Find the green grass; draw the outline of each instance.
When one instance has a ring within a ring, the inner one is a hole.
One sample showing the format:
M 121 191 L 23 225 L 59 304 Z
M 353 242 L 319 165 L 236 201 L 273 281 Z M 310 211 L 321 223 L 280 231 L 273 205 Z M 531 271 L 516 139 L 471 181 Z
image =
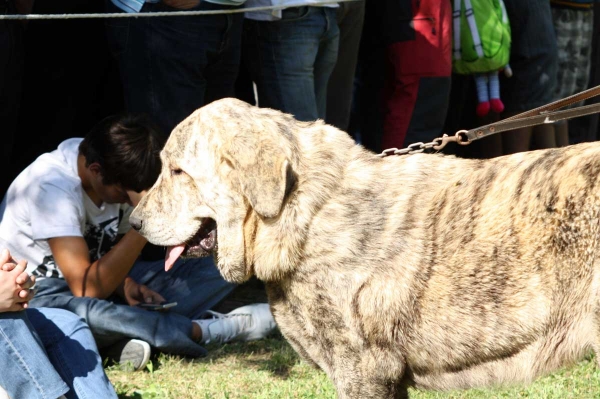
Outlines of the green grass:
M 335 390 L 325 374 L 312 368 L 301 360 L 282 337 L 276 337 L 262 341 L 209 347 L 209 356 L 193 360 L 161 354 L 143 371 L 134 373 L 124 371 L 116 367 L 107 368 L 107 373 L 121 399 L 171 398 L 230 399 L 255 398 L 259 399 L 284 398 L 335 398 Z M 600 373 L 593 358 L 588 358 L 575 366 L 564 369 L 538 380 L 531 385 L 497 389 L 458 391 L 440 393 L 411 390 L 411 399 L 482 399 L 511 398 L 561 399 L 574 398 L 600 398 Z

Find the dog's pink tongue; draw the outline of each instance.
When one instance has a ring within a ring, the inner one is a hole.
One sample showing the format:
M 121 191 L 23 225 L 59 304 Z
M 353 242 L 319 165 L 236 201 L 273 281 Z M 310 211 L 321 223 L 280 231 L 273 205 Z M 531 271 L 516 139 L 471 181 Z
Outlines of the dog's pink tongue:
M 185 248 L 185 244 L 180 244 L 182 245 L 168 247 L 167 250 L 165 258 L 165 271 L 169 271 L 173 266 L 178 258 L 180 257 L 183 252 Z

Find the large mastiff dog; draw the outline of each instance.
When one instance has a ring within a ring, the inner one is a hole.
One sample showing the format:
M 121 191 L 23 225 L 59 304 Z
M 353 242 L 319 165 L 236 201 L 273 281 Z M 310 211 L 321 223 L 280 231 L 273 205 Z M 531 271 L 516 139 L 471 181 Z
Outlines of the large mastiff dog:
M 179 256 L 214 256 L 219 270 L 227 281 L 241 283 L 254 274 L 266 283 L 271 308 L 283 334 L 299 354 L 325 371 L 336 386 L 339 398 L 406 398 L 408 385 L 433 390 L 530 381 L 537 376 L 581 358 L 587 351 L 600 349 L 600 186 L 600 143 L 511 155 L 491 160 L 467 160 L 450 156 L 421 154 L 379 158 L 354 143 L 347 134 L 320 122 L 304 123 L 278 111 L 255 108 L 233 99 L 225 99 L 201 108 L 176 127 L 162 152 L 163 169 L 158 181 L 132 214 L 131 222 L 150 242 L 169 247 L 166 263 L 168 269 Z

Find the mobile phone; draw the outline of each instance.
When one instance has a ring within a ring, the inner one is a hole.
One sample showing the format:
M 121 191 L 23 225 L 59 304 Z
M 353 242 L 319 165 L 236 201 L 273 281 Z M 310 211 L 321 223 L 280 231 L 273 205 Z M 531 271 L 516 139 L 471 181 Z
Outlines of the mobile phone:
M 177 305 L 177 302 L 172 302 L 166 303 L 167 302 L 158 304 L 150 303 L 139 303 L 139 304 L 135 306 L 148 310 L 156 311 L 165 310 L 173 307 Z

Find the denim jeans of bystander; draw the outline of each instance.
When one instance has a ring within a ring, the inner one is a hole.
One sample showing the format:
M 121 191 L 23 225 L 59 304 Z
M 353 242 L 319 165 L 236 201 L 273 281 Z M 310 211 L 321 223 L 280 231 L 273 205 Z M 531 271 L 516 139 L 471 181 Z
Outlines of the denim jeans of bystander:
M 7 312 L 0 315 L 0 384 L 11 398 L 54 399 L 64 394 L 68 398 L 116 398 L 116 394 L 105 374 L 97 348 L 89 328 L 81 318 L 70 312 L 59 309 L 40 308 L 17 312 Z
M 145 113 L 153 116 L 165 134 L 169 134 L 174 127 L 199 107 L 218 99 L 235 95 L 234 85 L 240 65 L 243 13 L 176 17 L 120 18 L 106 20 L 110 48 L 117 59 L 122 80 L 127 111 Z M 207 11 L 238 8 L 233 6 L 219 5 L 203 1 L 192 10 Z M 141 12 L 177 11 L 161 3 L 146 3 Z M 110 12 L 121 12 L 108 0 L 106 9 Z
M 297 120 L 308 121 L 326 118 L 327 90 L 329 79 L 337 60 L 339 36 L 339 30 L 336 20 L 336 8 L 301 6 L 283 10 L 281 20 L 271 21 L 259 21 L 247 19 L 244 22 L 244 39 L 248 46 L 244 53 L 249 57 L 245 62 L 257 87 L 258 100 L 259 106 L 273 108 L 294 115 Z

